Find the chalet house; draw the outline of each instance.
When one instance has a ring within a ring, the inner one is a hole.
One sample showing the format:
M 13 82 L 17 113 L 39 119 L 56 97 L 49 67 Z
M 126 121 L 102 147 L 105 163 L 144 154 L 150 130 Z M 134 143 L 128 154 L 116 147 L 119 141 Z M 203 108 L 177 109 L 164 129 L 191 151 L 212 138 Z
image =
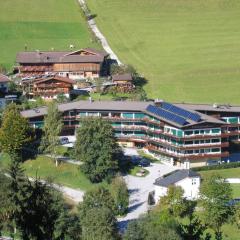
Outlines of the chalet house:
M 2 74 L 0 74 L 0 92 L 2 93 L 4 93 L 8 92 L 8 87 L 10 80 L 8 77 Z
M 28 80 L 22 82 L 22 86 L 25 91 L 29 95 L 33 97 L 41 97 L 46 100 L 56 99 L 59 94 L 63 94 L 67 97 L 69 97 L 70 92 L 73 88 L 73 84 L 76 82 L 74 80 L 57 76 L 53 76 L 48 78 L 38 79 L 32 81 Z
M 134 87 L 132 75 L 130 73 L 127 73 L 123 74 L 117 74 L 112 76 L 112 82 L 118 87 L 116 88 L 122 92 L 127 92 L 132 91 L 132 90 Z
M 71 52 L 69 51 L 48 51 L 50 52 L 44 51 L 20 52 L 17 54 L 16 61 L 18 65 L 19 73 L 22 78 L 29 77 L 41 77 L 44 75 L 54 75 L 56 74 L 62 77 L 67 77 L 73 79 L 93 78 L 97 78 L 101 75 L 108 56 L 106 52 L 88 48 L 83 49 Z
M 199 174 L 191 170 L 187 169 L 181 169 L 183 170 L 178 170 L 165 177 L 161 177 L 155 180 L 155 196 L 154 194 L 155 202 L 157 203 L 161 197 L 165 196 L 167 193 L 168 187 L 172 185 L 179 186 L 184 190 L 184 197 L 191 200 L 196 199 L 198 198 L 201 179 Z

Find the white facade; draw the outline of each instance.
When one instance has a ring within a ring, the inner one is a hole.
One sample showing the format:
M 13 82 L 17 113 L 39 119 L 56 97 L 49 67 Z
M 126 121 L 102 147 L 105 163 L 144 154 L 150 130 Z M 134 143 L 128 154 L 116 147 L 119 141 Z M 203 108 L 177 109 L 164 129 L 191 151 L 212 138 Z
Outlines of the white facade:
M 184 191 L 184 197 L 190 200 L 193 200 L 198 198 L 199 196 L 199 192 L 200 184 L 201 180 L 200 177 L 188 177 L 179 181 L 174 184 L 176 186 L 180 186 Z M 157 203 L 161 197 L 167 195 L 167 193 L 168 187 L 161 186 L 157 185 L 155 185 L 155 194 L 154 199 L 155 197 L 155 202 Z

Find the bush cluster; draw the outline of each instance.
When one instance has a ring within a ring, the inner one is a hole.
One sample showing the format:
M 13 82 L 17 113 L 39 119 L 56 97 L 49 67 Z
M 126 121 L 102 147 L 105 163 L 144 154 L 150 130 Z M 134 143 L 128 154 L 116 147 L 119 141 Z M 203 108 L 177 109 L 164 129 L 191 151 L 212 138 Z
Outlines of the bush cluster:
M 223 169 L 236 168 L 240 167 L 240 162 L 234 162 L 230 163 L 225 163 L 217 165 L 208 166 L 198 167 L 192 168 L 192 170 L 197 171 L 205 171 L 212 170 Z

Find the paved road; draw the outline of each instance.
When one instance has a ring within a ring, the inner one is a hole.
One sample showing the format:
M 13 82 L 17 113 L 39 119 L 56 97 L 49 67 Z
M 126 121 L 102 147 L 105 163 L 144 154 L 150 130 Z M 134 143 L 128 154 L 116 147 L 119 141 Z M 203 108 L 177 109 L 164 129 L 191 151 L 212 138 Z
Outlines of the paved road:
M 115 60 L 118 64 L 122 64 L 118 57 L 117 56 L 113 51 L 109 45 L 105 37 L 101 32 L 97 26 L 95 20 L 93 19 L 91 19 L 87 21 L 89 25 L 89 26 L 94 33 L 95 35 L 100 41 L 105 51 L 109 54 L 111 59 Z M 79 3 L 85 15 L 87 16 L 89 15 L 88 10 L 86 7 L 86 3 L 85 0 L 78 0 Z
M 73 200 L 74 202 L 78 203 L 82 201 L 83 201 L 84 191 L 70 188 L 65 186 L 60 186 L 56 184 L 54 184 L 53 187 L 61 192 L 69 198 Z
M 130 197 L 129 212 L 125 217 L 121 218 L 118 219 L 120 229 L 125 229 L 127 225 L 130 220 L 136 219 L 142 214 L 147 212 L 148 208 L 147 201 L 149 191 L 150 192 L 154 190 L 154 186 L 153 184 L 156 178 L 157 178 L 165 174 L 173 171 L 177 169 L 176 167 L 169 166 L 157 163 L 153 163 L 150 167 L 146 167 L 146 168 L 149 172 L 149 173 L 146 177 L 140 178 L 142 177 L 135 177 L 129 175 L 125 177 L 126 184 L 127 183 L 130 194 Z

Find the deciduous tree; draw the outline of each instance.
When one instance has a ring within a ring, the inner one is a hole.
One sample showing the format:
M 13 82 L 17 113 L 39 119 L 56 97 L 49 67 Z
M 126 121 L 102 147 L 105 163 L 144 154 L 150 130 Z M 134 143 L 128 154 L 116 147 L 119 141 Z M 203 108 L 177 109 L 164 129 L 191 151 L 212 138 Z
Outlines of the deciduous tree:
M 88 118 L 81 121 L 81 125 L 77 133 L 77 138 L 75 146 L 76 156 L 79 160 L 83 162 L 81 169 L 92 182 L 100 182 L 104 179 L 113 176 L 118 170 L 118 157 L 121 151 L 116 141 L 113 130 L 111 124 L 104 120 L 100 118 Z
M 230 184 L 225 181 L 220 175 L 214 174 L 204 180 L 201 186 L 200 191 L 200 203 L 204 210 L 203 214 L 205 222 L 209 226 L 215 231 L 215 237 L 217 240 L 222 239 L 222 233 L 221 228 L 224 223 L 226 223 L 233 212 L 229 202 L 232 198 L 232 190 Z
M 129 225 L 126 232 L 124 236 L 124 240 L 133 240 L 137 239 L 136 236 L 139 236 L 139 240 L 180 240 L 182 239 L 178 232 L 179 225 L 173 216 L 169 215 L 169 212 L 165 210 L 160 210 L 162 211 L 153 211 L 151 212 L 139 219 L 134 223 Z M 133 234 L 134 230 L 136 233 L 136 235 Z
M 59 136 L 61 132 L 63 124 L 61 119 L 61 115 L 59 111 L 58 112 L 58 108 L 57 103 L 53 102 L 49 104 L 48 108 L 48 112 L 44 119 L 43 135 L 41 144 L 41 148 L 47 153 L 50 153 L 51 157 L 55 160 L 56 166 L 58 166 L 57 153 L 57 148 L 59 144 Z
M 17 104 L 10 104 L 6 109 L 3 114 L 2 124 L 0 130 L 0 144 L 1 150 L 11 155 L 13 155 L 17 154 L 18 155 L 22 153 L 23 147 L 27 145 L 33 138 L 33 130 L 29 125 L 28 120 L 21 116 L 21 115 L 16 105 Z
M 79 209 L 80 217 L 85 217 L 85 215 L 87 215 L 89 209 L 96 207 L 98 208 L 103 207 L 111 209 L 112 212 L 115 213 L 115 206 L 114 201 L 109 191 L 103 187 L 96 187 L 98 188 L 86 192 L 83 198 L 83 203 L 82 201 L 79 205 Z
M 127 186 L 123 178 L 124 177 L 118 176 L 112 180 L 111 187 L 111 194 L 114 200 L 116 207 L 116 213 L 120 215 L 122 215 L 126 213 L 128 208 L 129 200 L 129 195 Z
M 111 209 L 104 207 L 94 207 L 90 209 L 89 208 L 87 215 L 81 218 L 82 228 L 82 236 L 83 240 L 93 240 L 97 239 L 106 240 L 115 240 L 119 239 L 116 219 Z
M 160 198 L 159 207 L 168 209 L 169 213 L 176 217 L 184 217 L 188 212 L 188 204 L 187 200 L 183 197 L 184 193 L 184 190 L 179 186 L 170 185 L 167 191 L 167 195 Z

